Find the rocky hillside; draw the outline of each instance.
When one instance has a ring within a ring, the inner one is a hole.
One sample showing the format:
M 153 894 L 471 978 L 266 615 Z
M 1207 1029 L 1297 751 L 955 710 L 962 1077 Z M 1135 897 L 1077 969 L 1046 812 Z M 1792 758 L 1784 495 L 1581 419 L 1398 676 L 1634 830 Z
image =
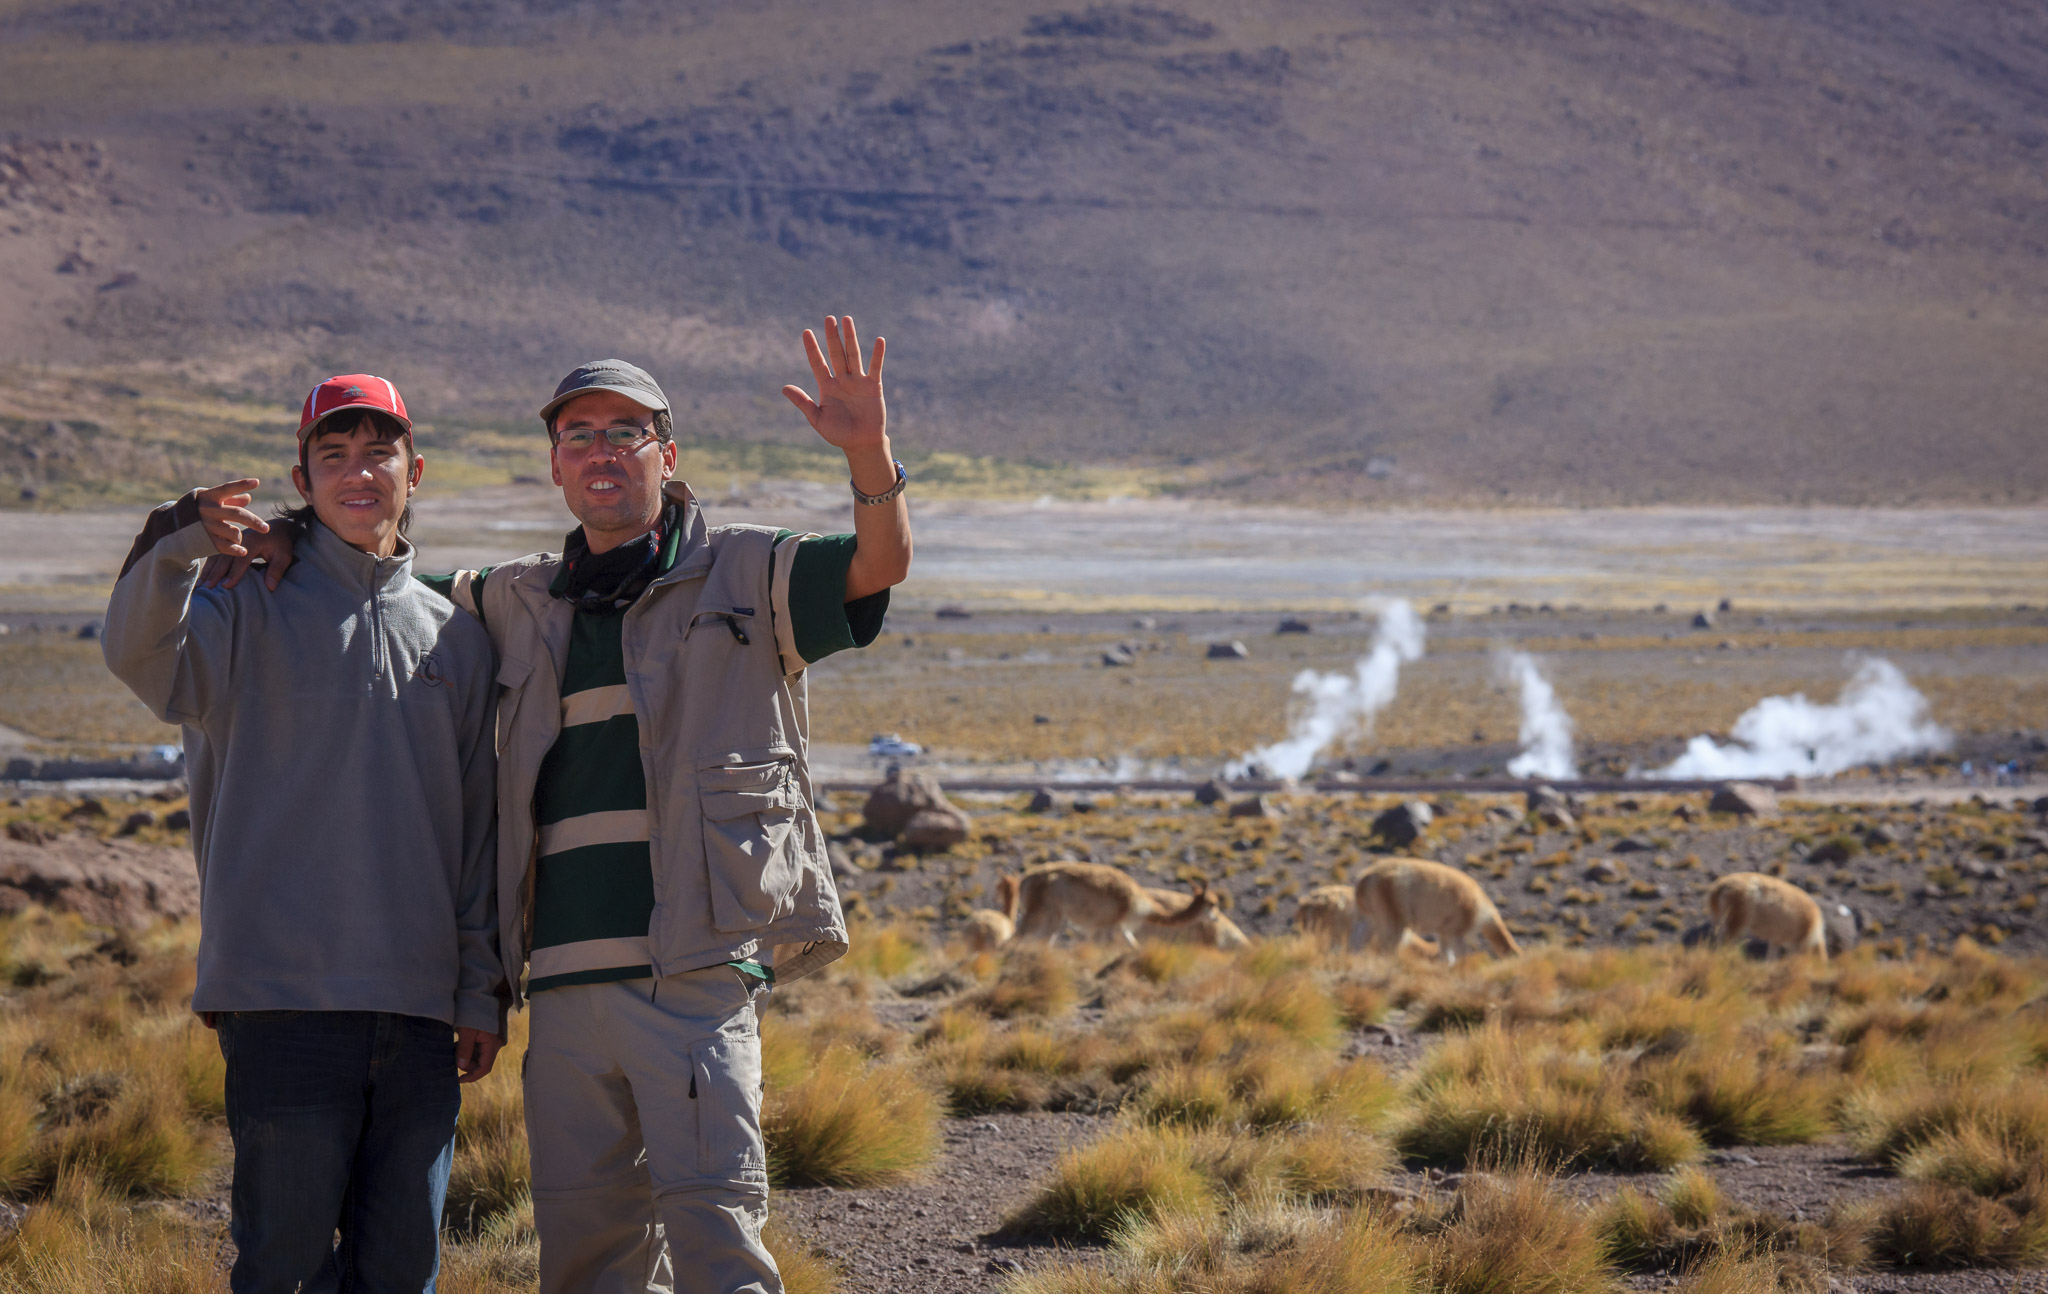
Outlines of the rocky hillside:
M 701 433 L 796 439 L 775 387 L 802 372 L 793 334 L 830 308 L 888 334 L 902 435 L 925 445 L 1019 458 L 1117 460 L 1179 470 L 1196 487 L 1247 496 L 1461 501 L 2012 501 L 2048 492 L 2037 371 L 2048 333 L 2048 10 L 2014 0 L 1935 9 L 1908 1 L 1732 0 L 1677 7 L 1646 0 L 1317 0 L 1256 10 L 1219 1 L 1058 9 L 1055 0 L 655 5 L 651 0 L 314 4 L 200 0 L 133 4 L 0 1 L 0 365 L 73 367 L 288 399 L 331 370 L 387 370 L 428 413 L 513 417 L 535 406 L 568 363 L 617 352 L 650 362 Z

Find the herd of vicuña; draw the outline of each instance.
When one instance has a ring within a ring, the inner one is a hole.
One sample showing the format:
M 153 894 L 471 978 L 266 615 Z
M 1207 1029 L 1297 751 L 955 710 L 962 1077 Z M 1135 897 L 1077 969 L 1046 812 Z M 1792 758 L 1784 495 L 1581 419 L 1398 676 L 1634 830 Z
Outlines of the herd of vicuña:
M 1000 910 L 982 909 L 971 913 L 962 936 L 972 951 L 986 952 L 1014 940 L 1054 941 L 1070 929 L 1085 938 L 1118 938 L 1135 948 L 1140 935 L 1228 949 L 1246 946 L 1248 937 L 1222 910 L 1204 883 L 1196 880 L 1193 894 L 1144 886 L 1113 865 L 1061 860 L 1038 865 L 998 880 Z M 1516 956 L 1521 950 L 1495 905 L 1476 879 L 1454 867 L 1417 858 L 1383 857 L 1365 867 L 1353 885 L 1323 885 L 1300 898 L 1292 920 L 1295 931 L 1333 947 L 1392 953 L 1409 946 L 1454 965 L 1459 956 L 1482 947 L 1497 957 Z M 1758 940 L 1773 955 L 1807 953 L 1826 959 L 1826 930 L 1818 903 L 1798 887 L 1770 875 L 1742 871 L 1719 878 L 1706 893 L 1710 935 L 1718 943 Z

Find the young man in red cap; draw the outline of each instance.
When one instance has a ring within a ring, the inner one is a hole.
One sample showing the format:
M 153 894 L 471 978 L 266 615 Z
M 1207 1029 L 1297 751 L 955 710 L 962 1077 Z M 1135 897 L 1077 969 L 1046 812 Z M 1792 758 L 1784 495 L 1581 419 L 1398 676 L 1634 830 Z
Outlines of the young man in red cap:
M 847 456 L 855 533 L 812 537 L 760 526 L 710 525 L 679 479 L 669 400 L 646 371 L 616 358 L 579 365 L 542 408 L 555 481 L 578 522 L 563 550 L 432 580 L 485 623 L 499 652 L 499 922 L 509 979 L 525 969 L 532 1010 L 525 1079 L 542 1294 L 604 1294 L 677 1289 L 699 1294 L 781 1294 L 782 1281 L 760 1238 L 767 1198 L 756 995 L 841 957 L 848 946 L 807 772 L 807 664 L 873 640 L 912 555 L 904 472 L 889 451 L 879 338 L 866 364 L 850 317 L 802 335 L 819 394 L 782 388 L 820 437 Z M 265 543 L 272 569 L 290 554 Z
M 461 1082 L 491 1070 L 510 998 L 497 943 L 494 880 L 494 691 L 490 640 L 475 620 L 414 579 L 405 528 L 422 469 L 401 397 L 384 378 L 350 374 L 316 386 L 302 411 L 294 483 L 306 505 L 270 523 L 250 511 L 252 478 L 195 491 L 152 512 L 126 561 L 110 603 L 102 642 L 108 665 L 162 720 L 184 724 L 203 923 L 193 1007 L 220 1036 L 235 1160 L 231 1202 L 234 1294 L 343 1289 L 413 1294 L 432 1289 Z M 198 588 L 203 564 L 217 553 L 243 558 L 256 535 L 294 529 L 298 562 L 235 588 Z

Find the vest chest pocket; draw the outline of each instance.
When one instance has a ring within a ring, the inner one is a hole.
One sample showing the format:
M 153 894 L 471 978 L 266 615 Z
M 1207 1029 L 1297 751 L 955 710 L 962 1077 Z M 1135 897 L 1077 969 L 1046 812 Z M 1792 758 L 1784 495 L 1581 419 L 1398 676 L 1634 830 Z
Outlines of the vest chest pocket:
M 699 799 L 713 928 L 724 933 L 756 930 L 793 912 L 800 879 L 798 818 L 803 804 L 790 761 L 785 759 L 762 763 L 722 764 L 698 772 Z

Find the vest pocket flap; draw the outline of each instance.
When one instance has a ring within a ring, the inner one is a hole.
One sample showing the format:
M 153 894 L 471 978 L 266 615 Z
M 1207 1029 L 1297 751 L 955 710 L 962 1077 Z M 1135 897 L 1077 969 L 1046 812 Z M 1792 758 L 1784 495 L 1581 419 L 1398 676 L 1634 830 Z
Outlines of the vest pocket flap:
M 773 811 L 788 812 L 801 803 L 793 783 L 792 763 L 777 759 L 772 762 L 721 766 L 699 771 L 700 801 L 704 818 L 716 821 L 724 821 L 747 815 Z

